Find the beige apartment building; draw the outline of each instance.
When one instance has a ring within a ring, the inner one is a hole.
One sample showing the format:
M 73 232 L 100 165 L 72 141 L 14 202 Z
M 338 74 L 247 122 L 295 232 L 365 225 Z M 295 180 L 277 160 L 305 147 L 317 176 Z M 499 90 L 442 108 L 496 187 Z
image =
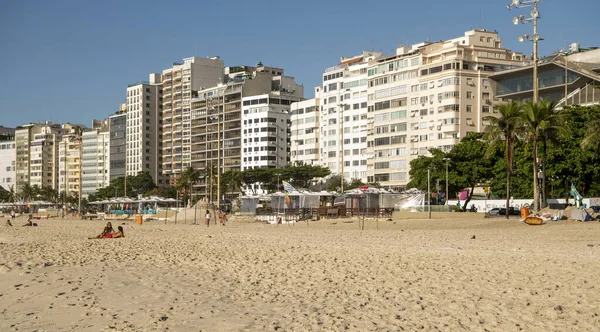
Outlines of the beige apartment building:
M 219 172 L 238 171 L 242 170 L 242 149 L 260 145 L 249 143 L 250 139 L 256 138 L 252 135 L 242 133 L 243 108 L 249 111 L 253 105 L 278 105 L 277 110 L 284 108 L 289 109 L 292 102 L 301 99 L 303 95 L 303 87 L 295 83 L 294 78 L 285 76 L 282 68 L 265 67 L 260 62 L 256 67 L 244 66 L 228 67 L 224 69 L 225 79 L 224 83 L 198 91 L 197 96 L 192 101 L 191 126 L 191 166 L 203 172 L 207 175 L 195 188 L 195 192 L 204 197 L 209 193 L 211 169 L 214 183 L 215 169 L 219 164 Z M 280 140 L 280 145 L 286 145 L 285 153 L 287 158 L 287 140 Z M 235 196 L 239 193 L 226 193 L 225 197 L 230 198 Z M 282 121 L 282 128 L 288 129 L 289 124 Z M 261 98 L 251 98 L 259 95 L 268 95 Z M 265 106 L 267 111 L 277 108 Z M 248 167 L 258 166 L 249 162 Z M 246 116 L 248 122 L 252 116 Z M 175 161 L 167 159 L 166 163 Z M 289 114 L 285 118 L 289 120 Z M 283 165 L 278 161 L 277 165 Z
M 43 123 L 33 123 L 21 126 L 15 130 L 15 147 L 16 151 L 15 170 L 15 192 L 18 194 L 26 184 L 42 187 L 48 186 L 54 189 L 58 189 L 59 182 L 58 177 L 58 147 L 63 134 L 68 131 L 59 125 L 48 122 Z
M 485 124 L 481 118 L 494 113 L 492 105 L 495 96 L 488 77 L 494 70 L 524 61 L 523 55 L 503 48 L 497 32 L 482 30 L 470 30 L 463 37 L 432 43 L 426 42 L 397 49 L 396 55 L 376 59 L 369 67 L 368 72 L 369 155 L 368 162 L 368 182 L 379 182 L 383 187 L 395 190 L 404 190 L 409 180 L 409 162 L 421 155 L 428 155 L 428 150 L 435 147 L 448 152 L 468 133 L 483 131 Z
M 64 131 L 58 146 L 58 152 L 59 158 L 57 168 L 59 170 L 58 185 L 58 189 L 60 193 L 66 193 L 67 196 L 76 197 L 80 195 L 82 179 L 82 171 L 83 140 L 82 133 L 88 128 L 78 125 L 65 124 L 62 126 Z
M 170 177 L 170 184 L 175 184 L 178 175 L 186 168 L 192 165 L 191 156 L 192 135 L 191 128 L 191 100 L 193 96 L 193 92 L 205 89 L 223 82 L 223 74 L 224 66 L 223 61 L 216 57 L 206 58 L 192 57 L 186 59 L 181 63 L 173 63 L 171 68 L 163 70 L 162 75 L 162 169 L 163 174 Z

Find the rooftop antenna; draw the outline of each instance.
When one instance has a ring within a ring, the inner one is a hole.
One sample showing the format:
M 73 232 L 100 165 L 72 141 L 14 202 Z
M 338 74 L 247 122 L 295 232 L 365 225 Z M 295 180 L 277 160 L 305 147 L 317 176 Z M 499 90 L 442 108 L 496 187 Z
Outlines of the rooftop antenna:
M 482 21 L 482 9 L 480 8 L 479 22 L 480 30 L 483 30 Z

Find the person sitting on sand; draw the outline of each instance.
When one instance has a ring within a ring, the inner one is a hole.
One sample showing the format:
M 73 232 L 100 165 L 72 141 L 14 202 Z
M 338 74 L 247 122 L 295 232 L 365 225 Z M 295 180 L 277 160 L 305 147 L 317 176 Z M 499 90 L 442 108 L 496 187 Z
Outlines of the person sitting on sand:
M 13 226 L 9 219 L 7 219 L 6 224 L 6 226 L 11 226 L 12 227 Z
M 22 226 L 33 226 L 32 219 L 32 215 L 29 215 L 26 221 L 26 224 Z
M 88 238 L 91 239 L 111 238 L 112 238 L 115 232 L 112 226 L 111 222 L 108 222 L 104 229 L 102 233 L 95 237 Z
M 122 226 L 118 226 L 118 231 L 117 231 L 112 234 L 112 238 L 121 238 L 125 237 L 124 235 L 124 231 Z

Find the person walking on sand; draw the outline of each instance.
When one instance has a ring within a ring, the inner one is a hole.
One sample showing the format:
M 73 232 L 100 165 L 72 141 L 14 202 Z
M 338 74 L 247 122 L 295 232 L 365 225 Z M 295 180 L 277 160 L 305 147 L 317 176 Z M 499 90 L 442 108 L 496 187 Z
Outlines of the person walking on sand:
M 208 228 L 210 223 L 211 218 L 211 214 L 210 214 L 209 210 L 206 210 L 205 219 L 205 223 Z
M 14 209 L 12 209 L 11 212 L 11 219 L 15 219 L 16 218 L 16 214 Z
M 222 226 L 225 226 L 225 214 L 221 208 L 218 213 L 218 215 L 219 221 Z

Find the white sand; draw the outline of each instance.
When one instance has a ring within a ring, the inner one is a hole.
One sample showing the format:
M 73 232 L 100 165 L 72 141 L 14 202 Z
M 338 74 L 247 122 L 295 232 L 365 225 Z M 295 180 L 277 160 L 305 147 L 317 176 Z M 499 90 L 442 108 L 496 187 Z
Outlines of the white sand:
M 136 225 L 131 221 L 126 222 L 124 239 L 87 240 L 102 230 L 104 221 L 42 220 L 39 227 L 21 227 L 25 219 L 14 222 L 15 227 L 0 226 L 0 331 L 97 331 L 101 330 L 132 331 L 154 330 L 189 331 L 436 331 L 476 330 L 481 331 L 598 331 L 600 326 L 600 293 L 596 287 L 600 271 L 600 223 L 559 222 L 541 226 L 527 226 L 515 220 L 477 218 L 470 220 L 398 220 L 394 222 L 380 222 L 378 231 L 374 221 L 368 221 L 364 231 L 359 231 L 357 222 L 347 223 L 340 220 L 326 220 L 289 226 L 231 222 L 226 226 L 165 225 L 162 221 Z

